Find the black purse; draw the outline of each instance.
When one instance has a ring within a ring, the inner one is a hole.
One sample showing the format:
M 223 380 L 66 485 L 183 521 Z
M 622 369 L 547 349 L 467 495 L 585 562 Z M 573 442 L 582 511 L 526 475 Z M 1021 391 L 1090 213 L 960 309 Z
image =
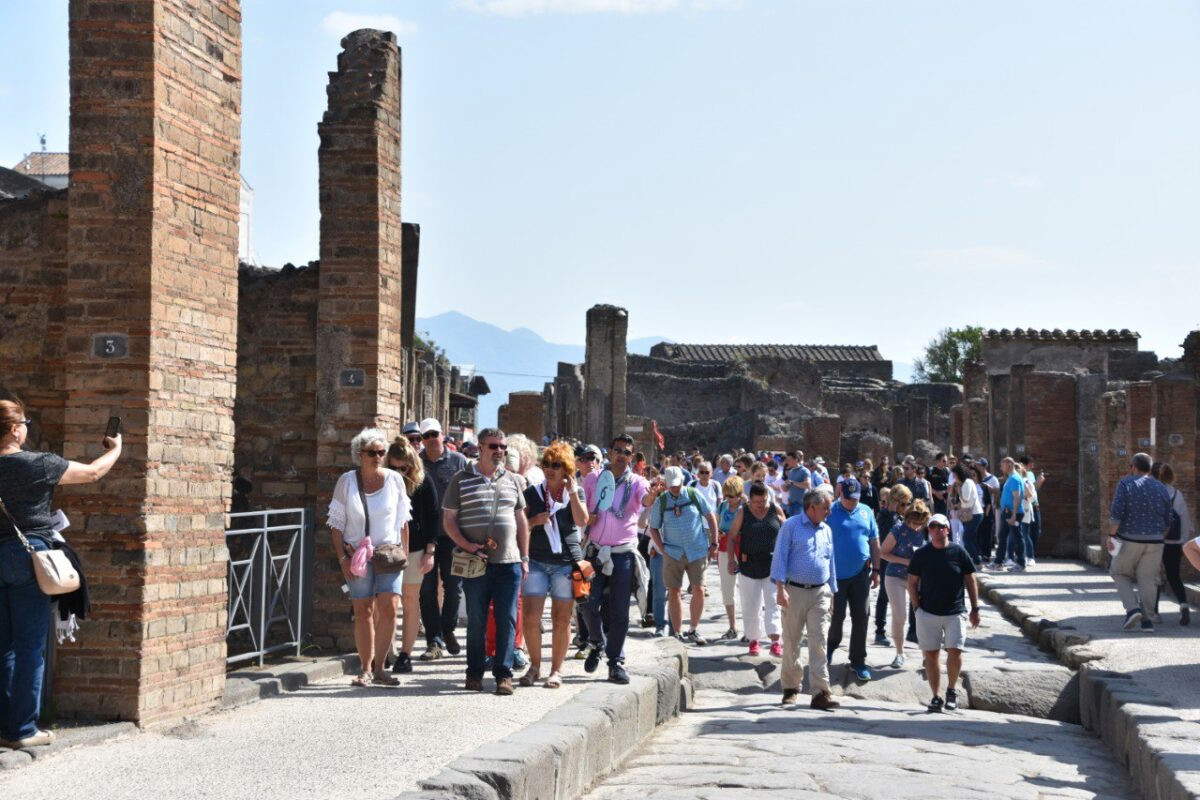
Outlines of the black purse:
M 377 573 L 386 574 L 393 574 L 403 571 L 407 565 L 407 554 L 401 544 L 385 544 L 374 548 L 371 563 Z M 370 521 L 368 505 L 361 476 L 361 470 L 355 469 L 356 484 L 364 514 L 364 536 L 370 538 Z

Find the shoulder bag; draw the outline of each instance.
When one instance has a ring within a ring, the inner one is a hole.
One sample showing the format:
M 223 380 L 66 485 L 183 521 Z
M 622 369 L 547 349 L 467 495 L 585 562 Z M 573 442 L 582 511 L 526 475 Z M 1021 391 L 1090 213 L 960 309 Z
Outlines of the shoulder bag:
M 474 579 L 484 575 L 489 561 L 487 551 L 496 549 L 497 543 L 493 540 L 491 535 L 494 529 L 496 516 L 498 512 L 500 497 L 500 487 L 496 485 L 493 489 L 493 502 L 491 508 L 491 515 L 487 532 L 482 549 L 472 553 L 455 546 L 452 552 L 451 569 L 451 575 L 465 579 Z
M 0 500 L 0 509 L 11 524 L 21 544 L 31 556 L 33 569 L 39 589 L 47 595 L 54 596 L 68 594 L 80 588 L 80 577 L 67 556 L 61 549 L 51 549 L 43 551 L 34 550 L 31 544 L 21 531 L 5 505 Z
M 385 544 L 374 548 L 374 552 L 371 558 L 371 563 L 377 573 L 386 574 L 393 574 L 403 571 L 407 564 L 407 554 L 401 544 Z M 355 475 L 356 483 L 364 515 L 364 536 L 370 539 L 370 520 L 367 500 L 362 481 L 361 470 L 355 469 Z

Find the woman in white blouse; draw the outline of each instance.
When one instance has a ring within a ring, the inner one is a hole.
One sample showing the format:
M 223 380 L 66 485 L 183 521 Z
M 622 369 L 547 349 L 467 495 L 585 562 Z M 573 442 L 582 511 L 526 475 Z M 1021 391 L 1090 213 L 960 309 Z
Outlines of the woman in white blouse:
M 981 488 L 964 464 L 958 463 L 952 468 L 957 499 L 957 512 L 963 527 L 963 544 L 968 553 L 977 566 L 983 564 L 985 553 L 979 535 L 980 526 L 983 520 L 983 497 Z
M 337 482 L 329 508 L 328 517 L 333 551 L 339 555 L 341 570 L 348 586 L 354 612 L 354 634 L 361 665 L 360 673 L 351 683 L 355 686 L 374 684 L 396 686 L 400 681 L 385 671 L 385 662 L 394 638 L 399 598 L 402 591 L 403 571 L 382 574 L 369 562 L 364 575 L 355 577 L 350 570 L 351 557 L 364 537 L 366 521 L 357 478 L 361 476 L 362 492 L 368 505 L 371 543 L 375 547 L 400 544 L 407 553 L 410 503 L 402 476 L 398 472 L 384 467 L 388 447 L 386 434 L 381 429 L 363 429 L 350 443 L 351 457 L 359 468 L 344 473 Z

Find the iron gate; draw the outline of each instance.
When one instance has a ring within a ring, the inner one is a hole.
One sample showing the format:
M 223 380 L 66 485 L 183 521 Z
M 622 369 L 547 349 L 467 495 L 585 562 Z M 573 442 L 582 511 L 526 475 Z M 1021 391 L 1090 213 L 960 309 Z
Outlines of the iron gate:
M 267 654 L 294 649 L 299 656 L 303 638 L 304 592 L 312 538 L 308 523 L 310 516 L 303 507 L 228 514 L 226 541 L 230 553 L 228 570 L 227 664 L 256 659 L 261 666 Z

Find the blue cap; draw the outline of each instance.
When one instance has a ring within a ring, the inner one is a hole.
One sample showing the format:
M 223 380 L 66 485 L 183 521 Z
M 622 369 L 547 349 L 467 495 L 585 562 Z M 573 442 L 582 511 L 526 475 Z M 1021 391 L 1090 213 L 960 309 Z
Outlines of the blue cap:
M 854 478 L 848 478 L 841 483 L 843 497 L 856 500 L 861 499 L 861 486 L 858 480 Z
M 986 458 L 981 457 L 975 462 L 986 468 L 989 467 L 989 463 Z

